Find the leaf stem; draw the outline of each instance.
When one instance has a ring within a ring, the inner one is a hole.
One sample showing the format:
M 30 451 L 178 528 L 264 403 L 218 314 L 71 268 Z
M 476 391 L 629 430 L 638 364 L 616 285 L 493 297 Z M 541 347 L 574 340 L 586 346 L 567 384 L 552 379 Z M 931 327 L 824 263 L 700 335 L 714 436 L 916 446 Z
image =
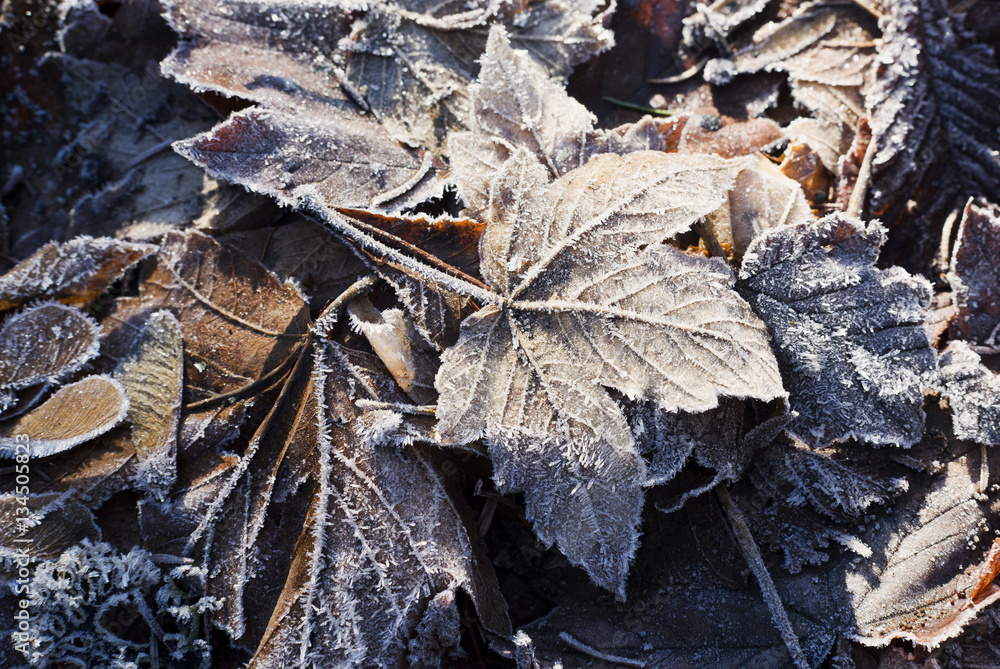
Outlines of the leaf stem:
M 584 653 L 601 660 L 632 667 L 642 668 L 646 667 L 646 663 L 640 660 L 605 653 L 581 642 L 565 632 L 559 632 L 560 639 L 576 650 Z
M 790 654 L 797 669 L 811 669 L 809 664 L 802 650 L 797 637 L 757 545 L 742 513 L 732 500 L 724 483 L 719 483 L 715 488 L 716 494 L 732 525 L 741 549 L 747 562 L 758 581 L 775 626 L 778 630 Z

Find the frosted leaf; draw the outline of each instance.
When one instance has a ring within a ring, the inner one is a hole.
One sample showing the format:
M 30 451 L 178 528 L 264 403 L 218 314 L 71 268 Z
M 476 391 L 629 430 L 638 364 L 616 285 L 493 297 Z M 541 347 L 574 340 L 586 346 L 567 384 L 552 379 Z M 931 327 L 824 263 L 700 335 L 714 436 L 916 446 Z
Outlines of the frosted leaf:
M 180 418 L 183 387 L 183 355 L 181 330 L 177 320 L 169 311 L 160 311 L 151 315 L 143 331 L 127 356 L 120 364 L 115 376 L 122 384 L 129 399 L 128 419 L 132 426 L 132 439 L 137 458 L 135 475 L 138 488 L 161 500 L 176 480 L 177 431 Z
M 984 195 L 996 202 L 1000 197 L 1000 138 L 994 130 L 1000 125 L 1000 75 L 991 46 L 975 43 L 973 37 L 961 26 L 961 18 L 951 14 L 943 0 L 893 0 L 886 3 L 886 13 L 880 22 L 884 35 L 880 43 L 875 80 L 865 99 L 876 149 L 872 167 L 872 182 L 867 206 L 872 215 L 886 215 L 890 223 L 903 214 L 913 218 L 906 205 L 922 182 L 933 182 L 932 199 L 950 204 L 955 198 L 962 204 L 970 195 Z M 915 235 L 925 234 L 923 230 L 913 230 Z
M 707 218 L 705 232 L 712 235 L 722 251 L 729 251 L 734 261 L 739 263 L 751 242 L 765 230 L 785 225 L 803 224 L 816 220 L 799 184 L 781 173 L 769 160 L 762 156 L 753 164 L 740 172 L 729 194 L 727 203 Z
M 242 185 L 256 192 L 268 195 L 288 206 L 299 207 L 302 187 L 311 186 L 329 205 L 382 208 L 394 211 L 440 194 L 443 183 L 438 174 L 444 167 L 420 152 L 404 148 L 369 117 L 323 114 L 323 109 L 311 114 L 290 114 L 255 107 L 235 114 L 214 129 L 174 144 L 177 151 L 203 168 L 213 177 Z M 385 198 L 386 191 L 399 193 L 396 197 Z
M 1000 598 L 1000 587 L 989 578 L 983 583 L 980 572 L 989 569 L 988 554 L 994 536 L 987 530 L 995 520 L 995 513 L 981 495 L 981 449 L 974 447 L 949 459 L 942 475 L 915 487 L 889 522 L 881 521 L 874 532 L 862 537 L 874 552 L 874 557 L 847 568 L 844 583 L 850 595 L 855 627 L 852 636 L 866 645 L 886 645 L 893 638 L 905 639 L 930 648 L 955 635 L 985 607 Z M 1000 454 L 992 448 L 988 454 L 988 469 L 995 472 L 1000 465 Z
M 21 262 L 0 278 L 0 310 L 7 310 L 39 298 L 49 298 L 70 304 L 84 304 L 90 302 L 121 276 L 125 269 L 156 250 L 154 245 L 131 243 L 108 238 L 94 238 L 83 236 L 61 244 L 49 243 Z
M 923 324 L 931 293 L 929 283 L 898 268 L 879 270 L 874 266 L 885 231 L 876 221 L 868 225 L 838 212 L 818 221 L 768 230 L 750 245 L 740 273 L 740 291 L 767 324 L 792 409 L 799 413 L 787 430 L 813 447 L 853 438 L 875 444 L 913 445 L 921 438 L 924 428 L 923 389 L 930 386 L 937 362 Z
M 768 445 L 779 434 L 791 418 L 786 412 L 768 419 L 744 434 L 744 412 L 746 403 L 739 399 L 721 398 L 717 408 L 699 413 L 666 413 L 649 404 L 642 407 L 631 420 L 638 447 L 648 460 L 647 486 L 668 484 L 666 497 L 656 504 L 659 510 L 668 513 L 678 510 L 689 500 L 710 490 L 723 481 L 735 482 L 739 480 L 759 449 Z
M 295 548 L 295 559 L 271 620 L 249 667 L 256 669 L 265 667 L 366 665 L 399 666 L 405 657 L 436 656 L 440 659 L 459 651 L 457 614 L 452 595 L 457 586 L 470 591 L 486 628 L 503 635 L 511 633 L 504 609 L 496 607 L 499 596 L 493 577 L 476 560 L 460 514 L 428 455 L 416 447 L 372 447 L 359 437 L 355 422 L 360 413 L 352 403 L 360 398 L 388 401 L 403 399 L 386 372 L 373 357 L 330 343 L 317 344 L 313 379 L 318 397 L 319 440 L 315 474 L 319 487 L 310 499 L 305 528 Z
M 942 394 L 946 397 L 952 414 L 955 437 L 989 445 L 1000 445 L 1000 377 L 981 363 L 980 358 L 965 341 L 952 341 L 941 355 Z
M 3 538 L 0 542 L 0 559 L 15 560 L 20 556 L 29 555 L 34 559 L 55 559 L 65 550 L 85 539 L 96 540 L 101 539 L 101 531 L 96 525 L 92 512 L 81 502 L 64 494 L 56 493 L 43 493 L 31 495 L 20 495 L 10 494 L 0 495 L 0 530 Z M 16 510 L 22 506 L 29 510 L 28 516 Z
M 835 458 L 831 452 L 815 451 L 800 443 L 774 445 L 759 459 L 754 474 L 755 483 L 766 491 L 770 486 L 792 487 L 782 502 L 794 507 L 809 503 L 816 511 L 836 520 L 861 517 L 873 504 L 886 504 L 893 498 L 908 490 L 908 484 L 905 478 L 887 478 L 867 472 L 860 466 L 843 457 Z M 760 478 L 767 478 L 766 485 Z
M 17 314 L 8 316 L 0 330 L 0 388 L 19 389 L 38 384 L 54 382 L 75 372 L 98 353 L 99 325 L 77 308 L 56 303 L 44 303 L 32 306 Z
M 463 323 L 460 341 L 444 354 L 437 379 L 439 438 L 461 444 L 484 436 L 495 466 L 497 482 L 505 490 L 524 490 L 537 534 L 546 543 L 557 542 L 570 561 L 584 566 L 598 584 L 621 594 L 629 558 L 634 550 L 644 468 L 621 409 L 604 388 L 613 388 L 630 398 L 653 399 L 662 410 L 704 411 L 718 405 L 718 396 L 773 398 L 784 395 L 762 325 L 732 290 L 733 277 L 722 260 L 690 256 L 661 243 L 722 204 L 743 162 L 704 156 L 680 156 L 651 152 L 596 156 L 588 164 L 550 183 L 544 166 L 520 149 L 500 172 L 491 191 L 490 218 L 481 243 L 481 272 L 499 296 Z
M 242 253 L 198 232 L 166 234 L 160 251 L 143 276 L 138 304 L 119 300 L 120 314 L 111 314 L 114 320 L 128 323 L 127 331 L 140 326 L 134 322 L 148 312 L 169 309 L 179 321 L 185 349 L 184 375 L 188 402 L 202 402 L 208 405 L 187 411 L 181 431 L 181 449 L 187 448 L 193 439 L 204 439 L 224 445 L 243 422 L 263 415 L 267 409 L 254 403 L 254 393 L 246 391 L 259 379 L 280 376 L 299 352 L 309 327 L 308 308 L 301 293 L 293 285 L 281 282 L 258 263 Z M 242 390 L 248 402 L 228 403 L 215 398 Z
M 62 452 L 105 433 L 124 419 L 128 408 L 128 400 L 120 383 L 107 376 L 89 376 L 80 381 L 62 387 L 42 405 L 11 421 L 0 424 L 0 457 L 14 458 L 18 451 L 18 436 L 27 436 L 30 444 L 30 457 L 36 458 L 48 456 Z
M 567 93 L 563 85 L 550 79 L 546 70 L 531 58 L 529 52 L 515 49 L 514 37 L 498 26 L 491 29 L 478 79 L 469 89 L 470 108 L 466 122 L 469 131 L 450 133 L 448 151 L 453 171 L 452 180 L 457 184 L 464 203 L 476 216 L 485 217 L 490 195 L 490 185 L 503 164 L 518 148 L 529 151 L 547 170 L 551 180 L 587 163 L 590 157 L 599 153 L 622 154 L 642 150 L 667 150 L 665 135 L 684 126 L 683 121 L 645 118 L 637 123 L 610 130 L 595 130 L 596 117 Z
M 349 208 L 323 211 L 325 223 L 338 235 L 352 243 L 361 255 L 367 259 L 373 270 L 395 289 L 397 297 L 413 320 L 415 328 L 425 340 L 440 350 L 457 341 L 460 320 L 474 310 L 469 297 L 490 299 L 487 287 L 475 277 L 465 273 L 461 268 L 478 275 L 478 242 L 484 224 L 468 219 L 455 219 L 444 217 L 430 220 L 422 216 L 401 216 L 389 217 Z
M 956 313 L 949 326 L 953 335 L 970 342 L 990 345 L 1000 319 L 1000 207 L 981 200 L 970 200 L 965 207 L 954 250 L 952 254 L 948 280 L 953 290 L 952 297 Z
M 184 39 L 162 66 L 165 73 L 199 90 L 207 89 L 253 101 L 260 106 L 235 115 L 210 133 L 182 144 L 184 152 L 213 173 L 294 204 L 296 188 L 311 183 L 327 193 L 328 204 L 396 210 L 440 192 L 443 165 L 431 156 L 443 143 L 447 132 L 461 125 L 468 106 L 467 84 L 473 79 L 490 24 L 507 23 L 514 39 L 524 44 L 554 75 L 567 75 L 573 66 L 610 45 L 611 35 L 594 15 L 602 6 L 594 0 L 569 4 L 552 0 L 521 5 L 493 0 L 435 3 L 424 0 L 283 4 L 279 7 L 260 1 L 221 6 L 202 0 L 187 0 L 169 5 L 168 18 Z M 258 175 L 240 162 L 263 169 Z M 418 149 L 403 149 L 398 142 Z

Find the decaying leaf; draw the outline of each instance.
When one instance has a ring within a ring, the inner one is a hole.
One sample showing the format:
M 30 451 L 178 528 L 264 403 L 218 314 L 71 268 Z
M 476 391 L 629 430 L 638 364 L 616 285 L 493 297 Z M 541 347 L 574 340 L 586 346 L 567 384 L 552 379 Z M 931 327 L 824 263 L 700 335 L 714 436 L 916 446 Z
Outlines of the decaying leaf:
M 600 156 L 550 183 L 546 168 L 525 150 L 518 150 L 502 169 L 491 190 L 490 217 L 481 246 L 481 272 L 497 293 L 487 306 L 464 322 L 459 342 L 444 354 L 438 377 L 438 433 L 443 440 L 463 444 L 484 436 L 502 489 L 526 491 L 529 515 L 542 542 L 557 542 L 570 561 L 584 566 L 596 582 L 621 595 L 629 558 L 635 549 L 644 467 L 621 409 L 604 388 L 615 388 L 628 397 L 654 400 L 662 410 L 704 411 L 717 405 L 719 395 L 773 399 L 784 394 L 760 323 L 731 289 L 734 279 L 723 261 L 690 256 L 662 243 L 720 205 L 744 163 L 710 156 L 674 156 L 652 152 Z
M 54 382 L 75 372 L 98 353 L 99 326 L 79 309 L 53 302 L 34 305 L 21 312 L 7 317 L 0 332 L 0 388 L 15 390 L 38 384 Z
M 183 363 L 182 338 L 179 324 L 171 312 L 161 311 L 152 314 L 128 355 L 120 364 L 115 376 L 122 385 L 129 400 L 128 420 L 132 425 L 132 439 L 136 452 L 136 486 L 159 499 L 163 497 L 176 480 L 176 460 L 177 434 L 181 407 Z
M 31 560 L 55 559 L 65 550 L 85 539 L 96 541 L 101 539 L 101 532 L 95 523 L 93 514 L 83 503 L 64 494 L 50 493 L 30 495 L 23 490 L 18 494 L 0 495 L 0 528 L 3 538 L 0 544 L 0 559 L 9 560 L 30 556 Z M 18 512 L 19 507 L 27 509 L 28 513 Z
M 488 583 L 488 564 L 474 561 L 462 523 L 428 459 L 416 451 L 385 447 L 375 452 L 354 430 L 355 398 L 407 401 L 375 358 L 333 344 L 314 343 L 305 301 L 293 286 L 281 283 L 254 260 L 197 233 L 169 235 L 140 287 L 141 301 L 123 302 L 115 317 L 123 329 L 147 309 L 170 308 L 184 337 L 185 397 L 189 402 L 178 449 L 178 483 L 165 500 L 144 499 L 140 513 L 144 540 L 150 550 L 191 558 L 202 568 L 204 591 L 223 602 L 209 617 L 240 646 L 256 652 L 253 667 L 361 662 L 393 666 L 404 656 L 403 643 L 417 633 L 433 598 L 443 591 L 464 587 L 491 609 L 480 614 L 505 635 L 503 606 L 478 584 Z M 427 500 L 411 505 L 417 482 Z M 367 513 L 381 513 L 382 520 L 372 523 Z
M 788 444 L 776 444 L 758 459 L 753 478 L 756 485 L 767 492 L 784 496 L 783 502 L 791 506 L 801 506 L 807 502 L 818 512 L 836 521 L 846 516 L 854 518 L 862 516 L 872 504 L 886 504 L 900 494 L 907 491 L 909 486 L 905 478 L 887 478 L 863 471 L 864 462 L 852 466 L 849 459 L 842 457 L 836 458 L 837 453 L 811 449 L 800 442 Z M 790 487 L 790 491 L 778 491 L 775 486 L 777 482 Z
M 432 644 L 438 637 L 440 657 L 459 652 L 457 628 L 447 631 L 434 621 L 441 614 L 458 622 L 452 594 L 457 586 L 470 590 L 488 629 L 507 636 L 511 631 L 505 615 L 490 599 L 498 596 L 477 587 L 481 565 L 477 565 L 459 513 L 446 493 L 431 460 L 419 448 L 367 447 L 353 425 L 358 413 L 352 402 L 359 398 L 403 400 L 385 371 L 372 357 L 326 342 L 317 344 L 314 376 L 319 425 L 318 491 L 312 496 L 305 528 L 295 548 L 295 558 L 279 602 L 250 667 L 358 665 L 398 666 L 418 662 L 421 644 Z
M 894 251 L 914 267 L 925 268 L 933 258 L 942 223 L 952 210 L 963 205 L 970 196 L 982 195 L 994 202 L 1000 201 L 1000 138 L 995 131 L 1000 124 L 1000 73 L 992 47 L 975 42 L 973 36 L 963 27 L 961 17 L 952 14 L 944 0 L 895 0 L 887 3 L 875 81 L 866 99 L 876 149 L 872 165 L 872 179 L 866 211 L 892 224 L 901 219 L 903 230 L 894 240 Z M 920 205 L 917 209 L 907 203 L 916 199 Z
M 989 445 L 1000 445 L 1000 378 L 982 363 L 980 357 L 963 341 L 952 341 L 941 355 L 940 362 L 943 389 L 942 394 L 947 398 L 952 415 L 955 437 Z
M 937 362 L 924 327 L 925 313 L 931 294 L 929 283 L 898 268 L 879 270 L 874 265 L 886 232 L 876 221 L 868 225 L 837 212 L 819 221 L 769 230 L 749 246 L 740 274 L 741 292 L 767 324 L 792 409 L 799 413 L 787 429 L 800 440 L 815 446 L 853 438 L 875 444 L 914 445 L 924 431 L 923 389 L 932 385 Z
M 94 238 L 82 236 L 62 244 L 49 243 L 0 278 L 0 310 L 15 308 L 35 299 L 49 298 L 70 304 L 84 304 L 93 300 L 117 279 L 125 269 L 156 250 L 154 245 L 133 243 L 106 238 Z
M 349 3 L 301 5 L 277 9 L 263 2 L 220 8 L 210 2 L 193 1 L 172 3 L 169 20 L 186 39 L 164 64 L 164 71 L 197 89 L 208 89 L 258 102 L 261 106 L 236 115 L 210 133 L 181 144 L 182 152 L 218 176 L 294 202 L 297 189 L 312 184 L 330 205 L 398 209 L 440 192 L 442 165 L 429 154 L 402 148 L 397 142 L 433 150 L 466 115 L 468 83 L 472 80 L 489 24 L 501 22 L 554 74 L 565 76 L 571 66 L 611 44 L 611 35 L 594 16 L 601 3 L 590 1 L 569 5 L 553 0 L 518 6 L 489 1 L 435 4 L 417 0 L 375 2 L 363 6 Z
M 952 299 L 957 312 L 949 325 L 953 336 L 970 342 L 987 345 L 994 343 L 1000 321 L 1000 207 L 981 200 L 970 200 L 965 207 L 954 250 L 952 254 L 948 280 L 952 288 Z
M 887 645 L 892 638 L 903 638 L 930 649 L 956 634 L 1000 596 L 1000 587 L 992 583 L 976 593 L 991 567 L 992 532 L 997 522 L 995 510 L 979 493 L 980 448 L 964 446 L 948 457 L 942 477 L 922 476 L 895 504 L 893 514 L 867 524 L 858 537 L 872 552 L 865 560 L 842 555 L 819 567 L 805 567 L 797 575 L 774 574 L 774 582 L 810 665 L 817 666 L 829 655 L 837 634 L 874 646 Z M 649 666 L 676 668 L 695 666 L 794 666 L 776 630 L 772 629 L 758 587 L 746 584 L 738 565 L 732 564 L 733 540 L 722 513 L 707 500 L 693 503 L 691 513 L 660 517 L 659 530 L 645 537 L 638 562 L 647 567 L 630 582 L 628 605 L 613 604 L 608 596 L 578 582 L 557 591 L 555 610 L 525 628 L 535 643 L 536 655 L 543 667 L 553 667 L 559 659 L 567 666 L 615 667 L 621 664 L 582 655 L 559 636 L 565 633 L 599 652 Z M 1000 464 L 1000 453 L 990 452 L 989 470 Z
M 36 458 L 48 456 L 62 452 L 105 433 L 124 419 L 128 408 L 128 400 L 120 383 L 107 376 L 91 376 L 72 384 L 64 386 L 39 407 L 13 420 L 0 425 L 0 456 L 13 459 L 18 451 L 18 437 L 27 437 L 30 444 L 30 457 Z

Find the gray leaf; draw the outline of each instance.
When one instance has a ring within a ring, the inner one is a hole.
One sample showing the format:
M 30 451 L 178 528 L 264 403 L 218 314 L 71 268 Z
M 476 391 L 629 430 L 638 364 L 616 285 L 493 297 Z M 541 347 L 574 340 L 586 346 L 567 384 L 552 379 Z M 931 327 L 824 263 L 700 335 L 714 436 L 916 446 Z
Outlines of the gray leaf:
M 814 222 L 768 230 L 749 247 L 740 273 L 741 292 L 767 324 L 793 411 L 799 414 L 788 428 L 794 436 L 814 446 L 855 438 L 871 443 L 910 446 L 919 440 L 924 430 L 923 389 L 930 386 L 936 366 L 936 354 L 930 344 L 923 324 L 931 293 L 930 284 L 899 269 L 879 270 L 874 266 L 885 232 L 877 222 L 868 225 L 838 212 Z
M 940 357 L 943 393 L 952 412 L 953 428 L 956 437 L 988 445 L 1000 445 L 1000 378 L 982 363 L 979 356 L 963 341 L 952 341 Z

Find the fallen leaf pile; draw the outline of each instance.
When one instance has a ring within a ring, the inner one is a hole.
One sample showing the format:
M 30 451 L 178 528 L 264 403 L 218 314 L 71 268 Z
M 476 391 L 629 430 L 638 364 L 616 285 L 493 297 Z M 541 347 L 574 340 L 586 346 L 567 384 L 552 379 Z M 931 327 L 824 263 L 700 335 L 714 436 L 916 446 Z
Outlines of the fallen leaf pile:
M 997 0 L 739 0 L 711 3 L 534 0 L 281 2 L 13 0 L 2 5 L 0 197 L 0 496 L 3 666 L 184 667 L 815 667 L 900 668 L 985 667 L 1000 664 L 1000 537 L 1000 120 Z

